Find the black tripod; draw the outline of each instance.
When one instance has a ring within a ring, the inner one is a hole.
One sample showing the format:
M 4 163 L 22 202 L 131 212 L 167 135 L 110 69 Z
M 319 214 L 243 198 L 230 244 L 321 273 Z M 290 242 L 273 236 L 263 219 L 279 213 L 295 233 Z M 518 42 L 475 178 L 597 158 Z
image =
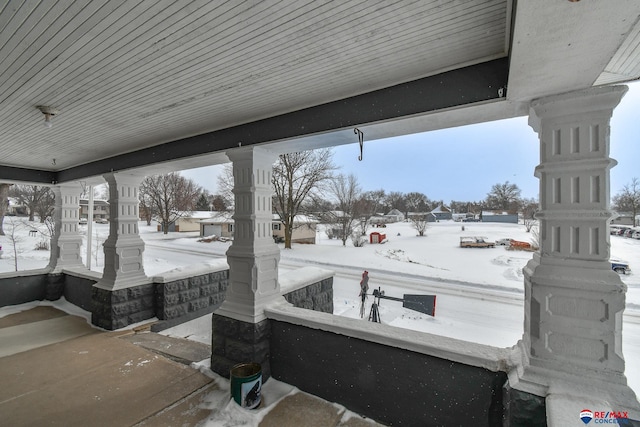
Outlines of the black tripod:
M 381 323 L 381 320 L 378 307 L 380 302 L 380 297 L 384 295 L 384 293 L 379 290 L 374 289 L 373 294 L 374 297 L 374 301 L 371 307 L 369 318 L 369 321 L 379 323 Z
M 379 312 L 378 308 L 378 304 L 374 302 L 371 307 L 371 309 L 369 317 L 369 321 L 374 322 L 381 323 L 380 315 Z

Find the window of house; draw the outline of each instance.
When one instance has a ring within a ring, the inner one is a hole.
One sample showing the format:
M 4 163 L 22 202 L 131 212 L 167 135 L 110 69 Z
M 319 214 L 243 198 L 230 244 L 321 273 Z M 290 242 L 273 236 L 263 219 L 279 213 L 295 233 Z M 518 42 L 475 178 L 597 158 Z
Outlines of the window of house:
M 279 223 L 273 223 L 273 230 L 281 230 L 281 224 Z
M 229 233 L 233 232 L 233 224 L 228 224 L 228 232 L 231 232 Z

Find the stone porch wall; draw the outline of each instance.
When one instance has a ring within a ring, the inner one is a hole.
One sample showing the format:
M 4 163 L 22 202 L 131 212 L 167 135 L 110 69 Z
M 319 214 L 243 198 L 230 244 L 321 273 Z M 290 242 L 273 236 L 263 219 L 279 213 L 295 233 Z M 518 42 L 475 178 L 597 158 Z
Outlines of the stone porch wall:
M 81 268 L 65 268 L 61 273 L 51 274 L 46 269 L 24 272 L 17 276 L 12 273 L 0 274 L 0 307 L 40 300 L 54 301 L 62 297 L 76 306 L 91 312 L 94 324 L 109 330 L 121 328 L 156 316 L 160 320 L 151 328 L 156 332 L 210 313 L 220 306 L 224 299 L 228 285 L 229 266 L 223 259 L 207 263 L 194 265 L 186 269 L 152 277 L 148 284 L 113 291 L 94 287 L 101 277 L 101 273 Z M 281 280 L 285 298 L 295 306 L 329 313 L 333 312 L 333 272 L 311 267 L 283 274 Z
M 151 327 L 156 332 L 202 316 L 212 312 L 221 305 L 224 300 L 229 281 L 229 268 L 226 260 L 220 260 L 215 262 L 191 266 L 184 271 L 176 272 L 154 277 L 153 281 L 155 285 L 156 317 L 161 321 Z
M 300 269 L 281 274 L 279 277 L 281 292 L 287 301 L 297 307 L 327 313 L 333 313 L 333 272 L 319 268 L 313 267 L 305 267 Z
M 129 288 L 114 290 L 105 290 L 94 286 L 101 277 L 100 273 L 81 268 L 66 268 L 60 273 L 52 274 L 46 269 L 25 272 L 0 274 L 0 307 L 42 300 L 55 301 L 62 297 L 73 304 L 92 313 L 92 322 L 99 327 L 112 330 L 155 317 L 159 319 L 151 328 L 156 332 L 210 313 L 223 302 L 228 284 L 228 266 L 225 260 L 217 260 L 209 263 L 194 265 L 183 271 L 171 272 L 148 279 L 149 283 Z

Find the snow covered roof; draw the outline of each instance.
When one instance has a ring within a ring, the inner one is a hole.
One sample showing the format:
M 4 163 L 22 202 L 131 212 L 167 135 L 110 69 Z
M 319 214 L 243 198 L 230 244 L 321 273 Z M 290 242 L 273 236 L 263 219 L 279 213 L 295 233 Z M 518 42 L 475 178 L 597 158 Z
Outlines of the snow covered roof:
M 482 215 L 484 216 L 501 215 L 509 215 L 509 213 L 505 211 L 482 211 Z
M 431 211 L 433 213 L 450 213 L 450 210 L 446 207 L 444 205 L 440 205 Z
M 317 223 L 319 222 L 315 217 L 307 215 L 296 215 L 294 218 L 294 223 Z M 272 219 L 275 222 L 279 222 L 280 218 L 277 214 L 273 214 Z
M 199 220 L 198 223 L 209 223 L 207 224 L 216 223 L 234 223 L 233 214 L 232 212 L 209 211 L 209 216 Z
M 107 200 L 101 199 L 94 199 L 94 206 L 99 205 L 109 205 L 109 203 Z M 80 199 L 79 202 L 80 205 L 88 205 L 88 199 Z

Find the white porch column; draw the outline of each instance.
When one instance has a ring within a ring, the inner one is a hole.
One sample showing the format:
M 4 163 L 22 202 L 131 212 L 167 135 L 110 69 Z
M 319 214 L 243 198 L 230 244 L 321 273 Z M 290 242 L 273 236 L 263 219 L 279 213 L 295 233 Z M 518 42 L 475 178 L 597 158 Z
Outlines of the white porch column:
M 80 206 L 79 201 L 82 190 L 81 185 L 77 182 L 71 183 L 59 184 L 52 187 L 55 197 L 54 214 L 53 213 L 54 225 L 54 233 L 51 239 L 51 246 L 49 267 L 52 268 L 52 273 L 59 273 L 64 267 L 79 267 L 83 266 L 81 254 L 82 239 L 78 231 Z
M 109 219 L 110 229 L 109 236 L 104 243 L 105 263 L 102 279 L 95 286 L 108 290 L 127 288 L 143 284 L 149 282 L 144 271 L 143 261 L 144 243 L 139 235 L 138 226 L 138 217 L 139 201 L 138 197 L 139 185 L 144 177 L 127 173 L 111 173 L 103 175 L 109 186 Z
M 522 366 L 510 374 L 510 383 L 514 388 L 541 396 L 560 394 L 595 397 L 630 409 L 638 406 L 633 391 L 627 386 L 622 348 L 622 316 L 625 306 L 626 287 L 610 265 L 610 241 L 608 223 L 612 215 L 610 208 L 610 170 L 617 162 L 609 157 L 609 123 L 613 110 L 627 90 L 625 86 L 596 88 L 553 96 L 534 101 L 531 106 L 529 123 L 540 136 L 540 163 L 535 173 L 540 180 L 540 250 L 525 267 L 525 313 L 524 336 L 519 344 L 522 355 Z
M 235 206 L 233 243 L 226 253 L 230 271 L 229 275 L 230 285 L 226 292 L 226 299 L 215 314 L 250 323 L 257 323 L 266 319 L 263 308 L 269 303 L 280 296 L 280 289 L 278 279 L 278 264 L 280 257 L 279 249 L 272 239 L 272 189 L 271 184 L 272 166 L 278 156 L 262 148 L 243 148 L 227 152 L 228 157 L 233 163 Z

